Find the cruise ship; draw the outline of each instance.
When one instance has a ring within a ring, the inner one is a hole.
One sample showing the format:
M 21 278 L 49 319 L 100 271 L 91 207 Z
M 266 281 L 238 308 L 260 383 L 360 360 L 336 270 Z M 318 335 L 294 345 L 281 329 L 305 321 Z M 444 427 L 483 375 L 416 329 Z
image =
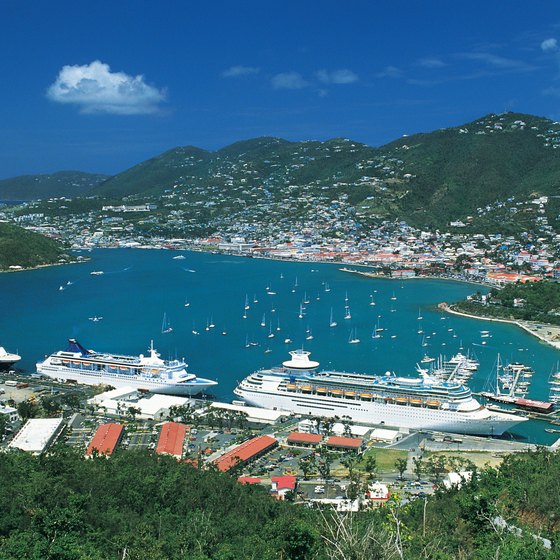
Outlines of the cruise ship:
M 54 379 L 91 385 L 108 385 L 116 388 L 129 387 L 167 395 L 186 396 L 196 395 L 216 385 L 216 381 L 198 377 L 194 374 L 187 372 L 187 363 L 179 360 L 162 360 L 151 342 L 148 355 L 131 356 L 96 352 L 85 348 L 75 339 L 69 339 L 68 346 L 65 350 L 55 352 L 36 365 L 38 373 Z
M 309 351 L 298 350 L 290 352 L 291 358 L 278 367 L 260 370 L 246 377 L 233 392 L 248 404 L 265 408 L 286 410 L 298 414 L 341 418 L 348 415 L 353 421 L 369 424 L 477 435 L 500 435 L 513 426 L 528 419 L 507 413 L 491 411 L 479 403 L 473 396 L 469 388 L 456 382 L 443 382 L 435 380 L 425 373 L 417 378 L 399 377 L 390 373 L 380 376 L 329 371 L 319 371 L 319 363 L 310 359 Z
M 0 370 L 7 370 L 17 362 L 22 358 L 17 354 L 6 351 L 4 347 L 0 346 Z

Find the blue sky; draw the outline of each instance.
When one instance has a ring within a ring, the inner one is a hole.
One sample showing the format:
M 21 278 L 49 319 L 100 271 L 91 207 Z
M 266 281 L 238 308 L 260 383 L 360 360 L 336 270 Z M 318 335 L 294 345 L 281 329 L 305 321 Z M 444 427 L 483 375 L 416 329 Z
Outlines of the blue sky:
M 345 137 L 376 146 L 407 134 L 462 124 L 491 112 L 516 111 L 560 119 L 560 10 L 556 1 L 453 0 L 257 1 L 87 1 L 0 0 L 0 45 L 1 49 L 0 108 L 0 177 L 72 169 L 113 174 L 178 145 L 192 145 L 214 150 L 241 139 L 267 135 L 299 140 Z

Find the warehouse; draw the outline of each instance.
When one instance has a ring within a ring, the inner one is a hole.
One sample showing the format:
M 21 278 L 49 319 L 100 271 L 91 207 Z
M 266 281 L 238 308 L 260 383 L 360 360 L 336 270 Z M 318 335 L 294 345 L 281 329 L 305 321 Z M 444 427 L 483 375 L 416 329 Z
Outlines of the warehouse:
M 49 418 L 47 419 L 32 419 L 28 420 L 20 431 L 16 435 L 10 443 L 8 447 L 18 449 L 38 455 L 46 451 L 49 447 L 53 445 L 64 429 L 65 425 L 63 418 Z

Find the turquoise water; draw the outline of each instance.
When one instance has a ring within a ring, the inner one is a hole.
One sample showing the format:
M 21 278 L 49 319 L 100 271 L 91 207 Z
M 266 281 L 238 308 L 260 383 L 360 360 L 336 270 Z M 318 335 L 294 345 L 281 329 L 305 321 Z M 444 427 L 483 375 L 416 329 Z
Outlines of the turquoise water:
M 479 289 L 471 285 L 443 280 L 409 280 L 369 279 L 340 271 L 336 265 L 285 262 L 242 258 L 184 251 L 185 260 L 172 259 L 179 254 L 166 250 L 94 250 L 88 263 L 0 275 L 1 310 L 0 321 L 0 344 L 22 355 L 21 368 L 33 373 L 36 360 L 65 346 L 68 337 L 77 338 L 84 346 L 98 350 L 135 354 L 147 351 L 151 338 L 163 357 L 185 357 L 194 373 L 220 381 L 215 396 L 230 401 L 237 381 L 260 367 L 276 365 L 287 358 L 287 351 L 304 346 L 322 366 L 357 372 L 380 373 L 390 370 L 403 375 L 412 375 L 423 354 L 452 356 L 461 347 L 474 353 L 482 365 L 469 383 L 473 390 L 482 389 L 492 376 L 498 351 L 503 362 L 520 361 L 536 369 L 528 397 L 540 399 L 548 398 L 548 377 L 560 358 L 559 352 L 514 326 L 441 314 L 435 305 L 442 301 L 454 302 Z M 546 423 L 532 421 L 515 430 L 515 435 L 531 442 L 552 443 L 557 436 L 543 432 Z M 164 312 L 174 331 L 161 334 Z M 370 337 L 378 321 L 384 337 L 376 340 Z M 343 319 L 347 297 L 352 319 Z M 361 343 L 347 344 L 352 330 Z M 329 328 L 331 308 L 338 327 Z M 489 330 L 492 338 L 481 339 L 480 330 Z M 300 319 L 300 304 L 306 298 L 304 317 Z M 429 345 L 422 347 L 421 328 L 428 337 L 423 340 Z M 243 319 L 246 295 L 250 308 Z M 104 317 L 96 323 L 88 319 L 95 315 Z M 103 271 L 104 275 L 92 276 L 90 271 Z M 307 340 L 310 331 L 314 339 Z

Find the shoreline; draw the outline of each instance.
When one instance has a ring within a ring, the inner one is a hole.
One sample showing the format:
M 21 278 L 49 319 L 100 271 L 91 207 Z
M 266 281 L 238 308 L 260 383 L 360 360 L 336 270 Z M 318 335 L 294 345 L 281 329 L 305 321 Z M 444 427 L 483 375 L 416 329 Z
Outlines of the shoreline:
M 450 281 L 482 286 L 489 288 L 493 287 L 491 284 L 482 282 L 477 282 L 473 280 L 469 280 L 451 277 L 434 275 L 426 276 L 417 276 L 399 278 L 378 273 L 346 268 L 347 267 L 338 268 L 340 271 L 363 276 L 374 279 L 379 279 L 399 281 L 426 280 L 433 280 Z M 368 265 L 359 265 L 362 266 L 370 266 Z
M 560 326 L 550 324 L 546 323 L 508 319 L 494 318 L 475 315 L 458 311 L 445 302 L 441 302 L 437 307 L 441 310 L 448 313 L 469 318 L 480 320 L 513 324 L 539 339 L 541 341 L 555 348 L 560 351 Z M 541 332 L 541 330 L 547 330 L 546 334 Z M 543 326 L 538 330 L 537 325 Z

